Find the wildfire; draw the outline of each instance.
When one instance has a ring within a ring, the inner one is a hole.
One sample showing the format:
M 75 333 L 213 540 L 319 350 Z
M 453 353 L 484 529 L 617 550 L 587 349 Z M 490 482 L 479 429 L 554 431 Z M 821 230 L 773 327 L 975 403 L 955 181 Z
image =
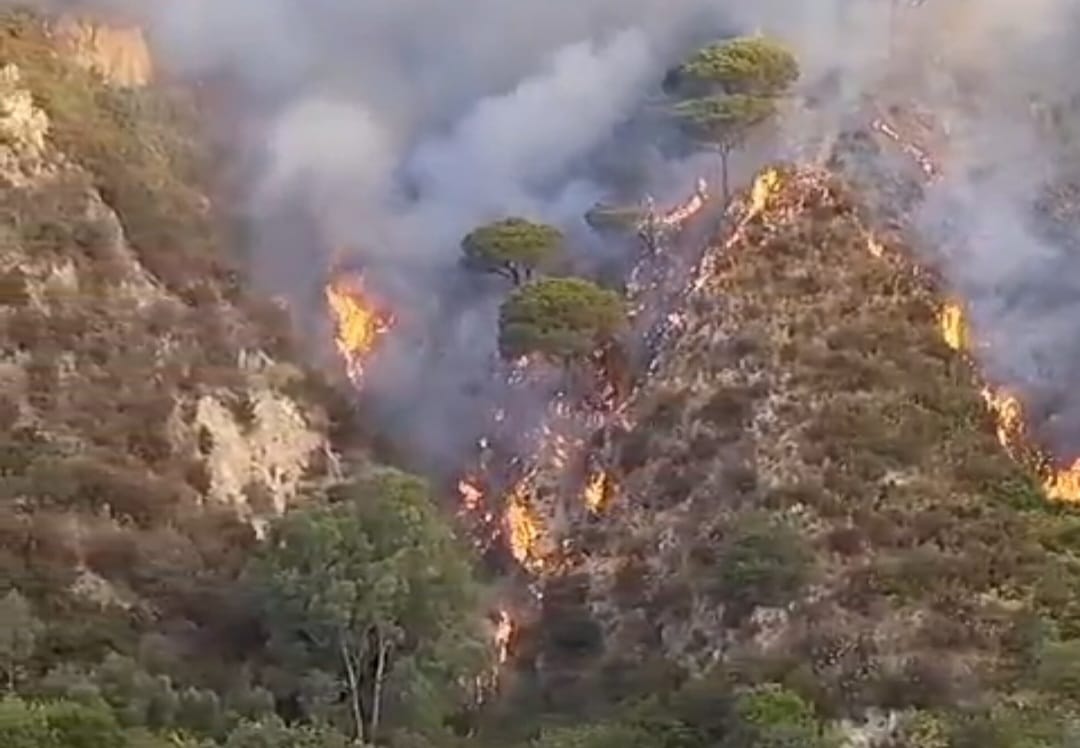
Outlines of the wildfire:
M 613 487 L 610 476 L 605 471 L 597 471 L 588 481 L 584 490 L 584 500 L 587 507 L 593 514 L 599 514 L 604 508 L 610 499 Z
M 1045 467 L 1043 478 L 1043 487 L 1049 499 L 1063 501 L 1080 502 L 1080 459 L 1075 460 L 1069 468 L 1062 470 L 1055 469 L 1051 460 L 1032 446 L 1027 431 L 1022 403 L 1016 395 L 1005 389 L 984 386 L 980 393 L 996 423 L 996 438 L 1009 455 L 1018 459 L 1034 453 Z M 947 303 L 939 313 L 940 328 L 943 339 L 954 350 L 965 352 L 969 349 L 969 332 L 962 307 L 955 303 Z
M 939 169 L 925 150 L 919 146 L 906 140 L 885 120 L 877 118 L 871 124 L 872 129 L 884 135 L 896 144 L 911 158 L 915 161 L 928 179 L 935 179 L 939 173 Z
M 535 572 L 541 570 L 544 564 L 539 552 L 539 546 L 541 539 L 541 529 L 539 520 L 529 505 L 528 496 L 528 476 L 515 485 L 508 498 L 505 519 L 508 540 L 512 555 L 525 568 Z
M 474 512 L 479 508 L 483 497 L 483 491 L 473 483 L 466 479 L 461 479 L 458 484 L 458 489 L 463 509 L 469 512 Z
M 708 188 L 705 179 L 698 179 L 694 193 L 685 203 L 677 206 L 658 218 L 658 223 L 665 226 L 679 226 L 702 210 L 705 206 L 708 196 Z
M 957 303 L 947 303 L 939 313 L 939 324 L 942 336 L 947 345 L 954 350 L 963 351 L 966 347 L 966 328 L 963 310 Z
M 780 173 L 774 169 L 767 169 L 756 178 L 752 187 L 750 205 L 746 220 L 750 220 L 760 214 L 766 209 L 769 197 L 777 191 L 781 183 Z
M 872 235 L 868 235 L 866 239 L 866 246 L 869 253 L 874 257 L 879 259 L 883 257 L 885 253 L 885 247 Z
M 366 295 L 362 278 L 358 276 L 342 276 L 330 282 L 325 289 L 327 302 L 335 323 L 336 344 L 345 362 L 350 379 L 358 387 L 362 381 L 366 359 L 381 336 L 389 330 L 393 320 L 391 316 L 377 310 Z

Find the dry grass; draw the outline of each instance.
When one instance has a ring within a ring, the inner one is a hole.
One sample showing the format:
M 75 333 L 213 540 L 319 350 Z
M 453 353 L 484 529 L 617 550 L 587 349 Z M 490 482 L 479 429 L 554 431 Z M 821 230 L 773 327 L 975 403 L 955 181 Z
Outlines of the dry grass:
M 814 581 L 788 621 L 771 630 L 743 623 L 728 658 L 767 659 L 772 677 L 792 680 L 829 712 L 842 713 L 866 704 L 924 707 L 954 704 L 982 691 L 1027 689 L 1022 660 L 1034 651 L 1011 646 L 1019 627 L 1033 617 L 1052 622 L 1066 643 L 1080 635 L 1080 566 L 1076 565 L 1080 519 L 1067 508 L 1047 505 L 1032 477 L 1003 453 L 978 395 L 974 372 L 941 341 L 935 320 L 940 300 L 933 282 L 895 248 L 879 258 L 871 254 L 851 196 L 829 180 L 788 174 L 785 188 L 744 239 L 716 259 L 701 316 L 690 321 L 667 366 L 644 393 L 639 426 L 622 444 L 626 502 L 607 520 L 617 527 L 636 527 L 670 542 L 637 577 L 652 580 L 651 622 L 672 641 L 728 638 L 706 615 L 677 616 L 655 604 L 668 585 L 689 585 L 700 601 L 718 592 L 694 548 L 715 552 L 724 537 L 760 510 L 770 512 L 784 532 L 796 532 L 813 551 Z M 720 596 L 721 605 L 738 608 L 752 592 L 729 579 Z M 692 448 L 704 427 L 724 435 L 714 449 Z M 734 468 L 755 473 L 736 482 L 715 479 Z

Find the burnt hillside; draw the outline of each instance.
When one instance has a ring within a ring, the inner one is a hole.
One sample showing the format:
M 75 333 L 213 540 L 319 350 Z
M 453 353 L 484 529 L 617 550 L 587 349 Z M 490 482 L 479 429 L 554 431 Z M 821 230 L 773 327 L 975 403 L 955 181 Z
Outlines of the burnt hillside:
M 980 396 L 977 371 L 943 339 L 940 318 L 943 302 L 931 277 L 918 270 L 899 241 L 877 241 L 861 220 L 858 198 L 827 172 L 787 169 L 764 174 L 758 189 L 773 184 L 763 210 L 728 241 L 711 249 L 685 305 L 681 331 L 629 407 L 630 428 L 619 440 L 612 476 L 620 491 L 601 515 L 574 533 L 577 565 L 548 582 L 546 623 L 563 633 L 541 637 L 535 663 L 559 704 L 580 705 L 616 674 L 655 666 L 658 657 L 696 674 L 722 666 L 736 682 L 778 681 L 797 691 L 831 717 L 865 715 L 867 707 L 896 711 L 958 707 L 1021 692 L 1042 703 L 1060 698 L 1061 675 L 1046 655 L 1070 650 L 1080 630 L 1073 594 L 1079 581 L 1069 540 L 1080 518 L 1047 500 L 1029 475 L 998 446 L 994 418 Z

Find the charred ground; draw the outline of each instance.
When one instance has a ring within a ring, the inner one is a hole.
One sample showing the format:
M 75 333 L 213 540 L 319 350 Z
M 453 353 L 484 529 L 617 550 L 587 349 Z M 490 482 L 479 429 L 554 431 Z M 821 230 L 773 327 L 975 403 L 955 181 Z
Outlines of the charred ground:
M 1079 631 L 1073 591 L 1080 582 L 1069 540 L 1080 519 L 1065 506 L 1048 504 L 1031 473 L 1011 459 L 994 436 L 997 425 L 979 393 L 979 374 L 965 356 L 946 345 L 941 332 L 942 291 L 932 275 L 919 269 L 899 233 L 873 235 L 873 214 L 835 172 L 783 169 L 765 208 L 734 240 L 713 245 L 685 305 L 683 327 L 629 407 L 630 429 L 618 439 L 612 474 L 620 493 L 601 516 L 571 534 L 577 562 L 546 586 L 544 635 L 534 643 L 538 687 L 564 708 L 580 711 L 632 672 L 646 692 L 688 673 L 724 672 L 729 683 L 783 682 L 833 719 L 863 715 L 869 707 L 911 717 L 919 710 L 973 708 L 1023 694 L 1033 705 L 1067 702 L 1053 657 L 1070 650 Z

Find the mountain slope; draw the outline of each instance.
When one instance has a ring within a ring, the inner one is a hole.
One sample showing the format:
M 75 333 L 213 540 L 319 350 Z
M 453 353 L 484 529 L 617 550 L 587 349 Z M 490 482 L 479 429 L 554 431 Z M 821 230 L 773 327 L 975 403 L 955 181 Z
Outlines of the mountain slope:
M 94 47 L 72 47 L 72 23 L 51 27 L 28 13 L 4 12 L 0 17 L 0 383 L 0 424 L 3 428 L 0 579 L 34 595 L 56 617 L 54 648 L 94 657 L 108 628 L 94 631 L 85 617 L 95 613 L 124 622 L 119 628 L 201 623 L 220 612 L 218 582 L 234 574 L 261 521 L 278 513 L 299 496 L 304 481 L 326 475 L 330 424 L 317 380 L 298 365 L 283 312 L 246 292 L 226 248 L 228 239 L 207 198 L 210 155 L 198 141 L 197 112 L 180 92 L 138 86 L 138 65 L 124 63 L 120 78 L 107 77 L 109 65 L 94 65 Z M 128 61 L 113 45 L 108 54 Z
M 758 191 L 774 185 L 763 209 L 722 246 L 712 247 L 682 313 L 680 333 L 628 408 L 632 427 L 620 437 L 613 475 L 621 490 L 609 509 L 573 539 L 581 557 L 575 569 L 546 583 L 547 627 L 570 615 L 580 636 L 539 643 L 538 666 L 566 704 L 581 703 L 610 674 L 647 665 L 659 655 L 699 674 L 721 665 L 743 682 L 780 681 L 798 690 L 832 718 L 863 715 L 867 708 L 905 709 L 971 706 L 1021 694 L 1038 704 L 1070 696 L 1046 657 L 1075 650 L 1077 633 L 1075 532 L 1080 520 L 1066 508 L 1047 503 L 1034 481 L 1001 450 L 970 364 L 943 341 L 939 325 L 941 302 L 932 278 L 916 269 L 897 239 L 885 246 L 867 233 L 855 198 L 832 175 L 812 170 L 768 172 Z M 580 634 L 597 624 L 604 637 Z

